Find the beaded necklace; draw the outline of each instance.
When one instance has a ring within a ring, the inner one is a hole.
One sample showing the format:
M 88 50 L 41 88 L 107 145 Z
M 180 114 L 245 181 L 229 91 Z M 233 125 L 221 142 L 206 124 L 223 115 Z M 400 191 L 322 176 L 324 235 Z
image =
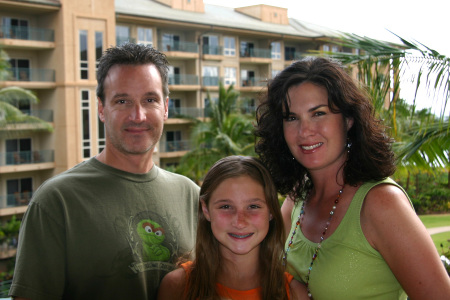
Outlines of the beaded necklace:
M 309 279 L 313 264 L 317 257 L 326 233 L 331 221 L 340 198 L 343 192 L 343 186 L 339 191 L 337 197 L 334 202 L 334 204 L 330 213 L 324 229 L 321 236 L 313 255 L 311 262 L 309 266 L 305 284 L 308 293 L 308 297 L 312 299 L 312 295 L 309 288 Z M 283 258 L 283 263 L 286 264 L 287 259 L 287 255 L 293 242 L 294 237 L 299 226 L 301 231 L 301 224 L 303 223 L 303 219 L 305 214 L 304 208 L 306 203 L 309 196 L 309 192 L 302 204 L 298 218 L 295 227 L 293 231 Z

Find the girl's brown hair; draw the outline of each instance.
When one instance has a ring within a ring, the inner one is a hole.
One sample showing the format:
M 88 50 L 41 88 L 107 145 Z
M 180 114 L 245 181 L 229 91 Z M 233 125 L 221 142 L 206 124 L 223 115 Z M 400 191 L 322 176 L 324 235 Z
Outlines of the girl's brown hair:
M 260 183 L 263 188 L 270 214 L 274 217 L 270 222 L 267 235 L 261 243 L 260 252 L 260 285 L 262 289 L 262 299 L 288 299 L 285 287 L 284 267 L 282 261 L 284 250 L 284 229 L 276 189 L 268 171 L 260 161 L 253 157 L 235 156 L 228 156 L 215 163 L 206 175 L 200 191 L 200 199 L 208 205 L 211 193 L 226 179 L 245 175 Z M 219 244 L 213 234 L 210 223 L 203 214 L 201 206 L 199 204 L 198 219 L 198 224 L 195 253 L 195 259 L 188 277 L 186 292 L 186 299 L 194 300 L 199 299 L 220 299 L 216 290 L 217 276 L 221 267 L 221 259 L 219 251 Z

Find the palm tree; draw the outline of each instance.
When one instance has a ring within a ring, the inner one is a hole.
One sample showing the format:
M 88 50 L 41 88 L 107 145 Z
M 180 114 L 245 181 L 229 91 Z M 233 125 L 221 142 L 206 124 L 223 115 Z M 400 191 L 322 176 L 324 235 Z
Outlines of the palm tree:
M 226 89 L 221 82 L 219 85 L 219 97 L 217 101 L 212 101 L 209 91 L 207 97 L 210 104 L 208 118 L 202 121 L 197 121 L 191 133 L 192 150 L 185 155 L 181 160 L 176 172 L 186 175 L 198 183 L 202 180 L 204 176 L 211 166 L 218 160 L 223 157 L 231 155 L 254 155 L 254 145 L 255 139 L 253 133 L 253 122 L 254 116 L 246 115 L 240 113 L 238 107 L 239 92 L 235 91 L 232 84 Z
M 397 36 L 402 43 L 398 45 L 352 34 L 344 34 L 340 39 L 339 44 L 345 47 L 363 50 L 357 54 L 345 53 L 325 53 L 331 57 L 339 60 L 344 64 L 350 66 L 356 66 L 360 79 L 365 85 L 374 100 L 374 104 L 377 111 L 387 124 L 391 126 L 392 130 L 391 134 L 396 140 L 394 147 L 400 165 L 417 167 L 432 170 L 437 167 L 450 167 L 448 143 L 442 141 L 449 141 L 450 126 L 445 112 L 450 94 L 450 58 L 420 43 L 409 41 Z M 418 96 L 417 92 L 420 87 L 425 87 L 431 98 L 441 99 L 439 104 L 443 108 L 438 116 L 428 113 L 417 114 L 415 104 Z M 402 105 L 399 95 L 401 79 L 415 80 L 415 93 L 412 99 L 407 99 L 411 104 L 407 117 L 398 110 Z M 411 69 L 417 69 L 416 73 L 411 73 Z M 405 118 L 410 121 L 405 123 Z
M 36 117 L 25 114 L 18 109 L 15 105 L 22 103 L 20 102 L 29 103 L 38 103 L 38 99 L 34 93 L 28 90 L 18 87 L 13 86 L 13 87 L 0 88 L 0 136 L 10 136 L 14 135 L 14 129 L 20 129 L 22 134 L 23 132 L 41 130 L 50 131 L 54 130 L 51 124 Z M 10 66 L 8 62 L 8 57 L 4 51 L 0 48 L 0 80 L 2 81 L 10 76 L 9 70 Z

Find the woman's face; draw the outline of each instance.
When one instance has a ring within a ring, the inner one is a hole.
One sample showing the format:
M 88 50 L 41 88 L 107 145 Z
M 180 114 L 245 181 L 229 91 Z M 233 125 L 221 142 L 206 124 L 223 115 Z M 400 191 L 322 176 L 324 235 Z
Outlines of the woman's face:
M 347 153 L 346 148 L 347 132 L 353 124 L 353 119 L 345 119 L 341 113 L 332 113 L 328 104 L 328 91 L 323 87 L 309 82 L 305 82 L 299 85 L 291 87 L 288 91 L 290 101 L 289 108 L 290 114 L 284 119 L 283 124 L 284 137 L 291 152 L 295 159 L 307 169 L 311 172 L 333 166 L 338 168 L 345 162 Z

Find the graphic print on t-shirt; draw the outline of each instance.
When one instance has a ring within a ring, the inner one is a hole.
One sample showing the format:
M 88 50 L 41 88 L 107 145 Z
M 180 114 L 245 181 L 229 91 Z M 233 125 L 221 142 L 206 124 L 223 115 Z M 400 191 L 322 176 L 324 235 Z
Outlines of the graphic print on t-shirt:
M 133 255 L 133 262 L 129 267 L 134 273 L 144 272 L 151 270 L 158 270 L 171 271 L 174 267 L 172 260 L 179 256 L 179 247 L 176 241 L 176 233 L 179 228 L 178 219 L 168 215 L 162 216 L 160 214 L 150 211 L 144 211 L 128 219 L 127 229 L 128 233 L 128 243 L 131 248 Z

